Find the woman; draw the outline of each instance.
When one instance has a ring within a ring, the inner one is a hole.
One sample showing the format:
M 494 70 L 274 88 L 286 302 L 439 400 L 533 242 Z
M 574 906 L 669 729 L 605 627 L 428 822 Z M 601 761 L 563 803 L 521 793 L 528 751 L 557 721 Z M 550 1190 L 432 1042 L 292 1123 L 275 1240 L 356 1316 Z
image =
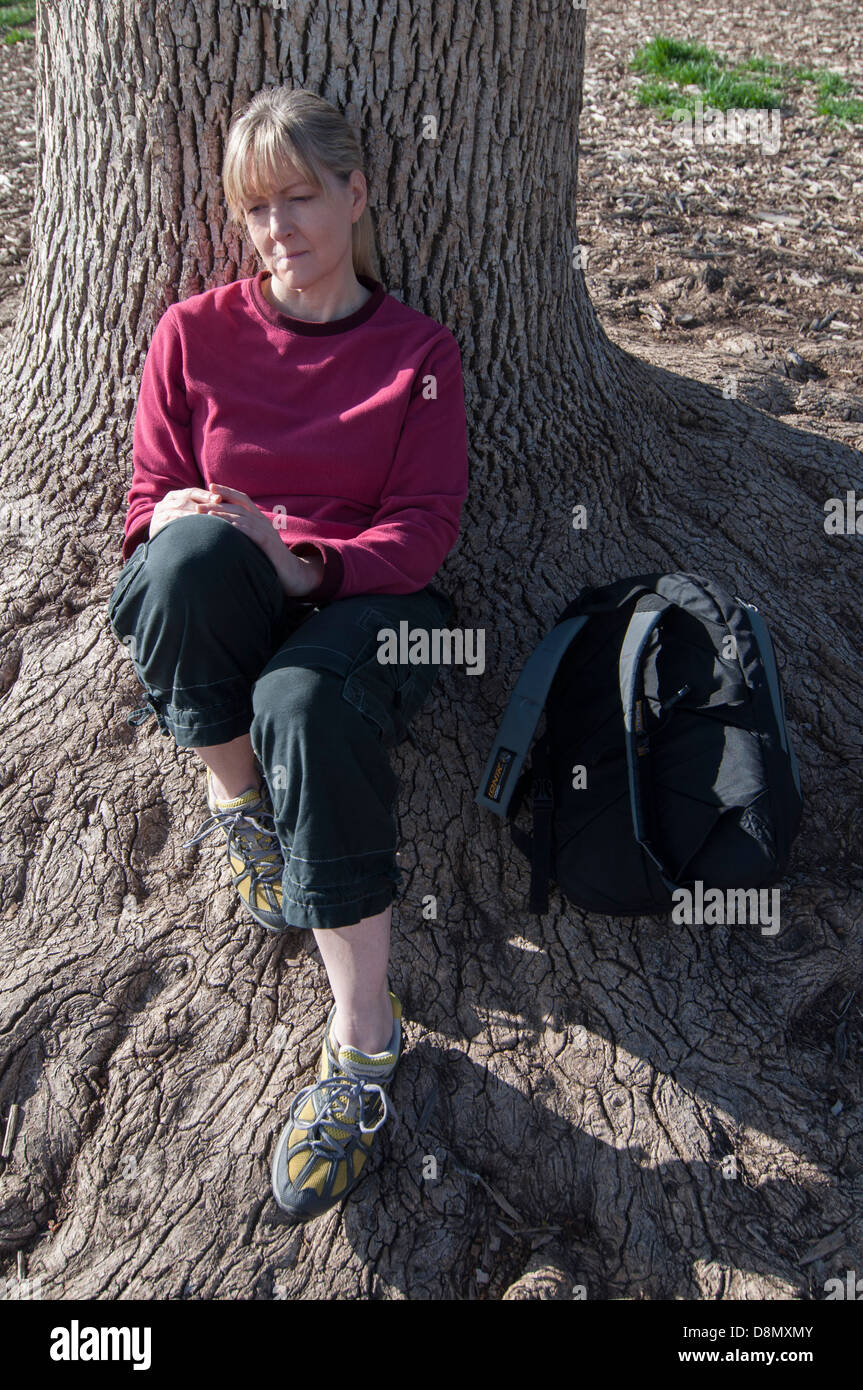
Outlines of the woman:
M 133 469 L 120 574 L 108 608 L 112 629 L 129 647 L 150 710 L 180 747 L 193 748 L 205 766 L 210 818 L 189 844 L 221 830 L 237 891 L 256 920 L 270 930 L 312 929 L 333 991 L 317 1082 L 295 1096 L 272 1162 L 273 1195 L 280 1206 L 301 1221 L 318 1215 L 352 1190 L 388 1111 L 387 1092 L 401 1053 L 401 1005 L 387 984 L 392 900 L 399 886 L 397 791 L 387 750 L 405 738 L 438 673 L 433 665 L 387 665 L 378 660 L 378 633 L 407 621 L 409 632 L 448 625 L 455 613 L 448 597 L 429 582 L 455 544 L 467 483 L 466 421 L 459 349 L 451 331 L 388 295 L 375 277 L 374 244 L 359 142 L 340 112 L 313 93 L 273 87 L 260 92 L 230 126 L 222 177 L 230 216 L 246 229 L 264 266 L 257 274 L 171 304 L 156 326 L 144 367 L 134 428 Z

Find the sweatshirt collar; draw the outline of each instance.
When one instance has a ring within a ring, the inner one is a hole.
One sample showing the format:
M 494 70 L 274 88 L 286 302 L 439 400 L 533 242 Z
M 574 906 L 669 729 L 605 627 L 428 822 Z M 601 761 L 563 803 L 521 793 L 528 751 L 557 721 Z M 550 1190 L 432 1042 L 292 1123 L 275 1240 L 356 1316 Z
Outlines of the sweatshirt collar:
M 370 298 L 359 309 L 347 316 L 323 322 L 309 321 L 291 316 L 271 306 L 264 296 L 261 286 L 263 279 L 271 273 L 262 269 L 249 282 L 252 301 L 259 314 L 270 323 L 289 332 L 311 336 L 327 336 L 346 332 L 367 321 L 376 311 L 386 295 L 381 282 L 362 274 L 357 275 L 358 282 L 372 291 Z

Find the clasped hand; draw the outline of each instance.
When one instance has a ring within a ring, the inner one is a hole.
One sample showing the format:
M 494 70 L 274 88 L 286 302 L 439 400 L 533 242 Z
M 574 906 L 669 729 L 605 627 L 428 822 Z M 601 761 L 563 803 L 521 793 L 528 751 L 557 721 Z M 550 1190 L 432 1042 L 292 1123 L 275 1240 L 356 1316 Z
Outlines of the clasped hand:
M 316 557 L 307 560 L 293 553 L 278 535 L 271 521 L 246 493 L 215 483 L 209 489 L 189 488 L 168 492 L 156 505 L 150 522 L 149 535 L 151 539 L 171 521 L 183 515 L 208 514 L 220 517 L 246 534 L 263 550 L 275 567 L 287 596 L 302 597 L 317 586 L 322 576 L 322 562 Z

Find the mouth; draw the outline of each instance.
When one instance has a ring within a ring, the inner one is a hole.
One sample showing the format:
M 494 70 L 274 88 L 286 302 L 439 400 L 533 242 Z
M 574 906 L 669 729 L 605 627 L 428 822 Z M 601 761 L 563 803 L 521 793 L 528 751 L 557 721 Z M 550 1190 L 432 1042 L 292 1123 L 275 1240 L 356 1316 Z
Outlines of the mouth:
M 289 263 L 294 261 L 307 253 L 303 252 L 297 252 L 299 253 L 280 254 L 275 257 L 275 261 L 284 261 Z

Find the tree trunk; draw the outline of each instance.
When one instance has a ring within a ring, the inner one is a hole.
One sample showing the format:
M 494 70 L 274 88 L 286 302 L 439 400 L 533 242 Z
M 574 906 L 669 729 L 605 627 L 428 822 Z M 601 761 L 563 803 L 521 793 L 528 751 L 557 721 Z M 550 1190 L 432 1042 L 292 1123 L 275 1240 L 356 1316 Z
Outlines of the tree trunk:
M 601 332 L 577 265 L 576 154 L 584 54 L 584 10 L 512 0 L 476 11 L 438 4 L 343 8 L 175 0 L 170 4 L 68 1 L 38 6 L 38 171 L 26 297 L 0 366 L 4 614 L 0 644 L 3 818 L 0 1133 L 13 1103 L 20 1113 L 0 1188 L 0 1272 L 11 1276 L 20 1249 L 45 1298 L 544 1297 L 632 1298 L 821 1297 L 825 1277 L 859 1263 L 863 1139 L 852 1109 L 859 1097 L 860 997 L 838 1018 L 862 966 L 859 537 L 825 535 L 823 502 L 863 483 L 859 455 L 620 351 Z M 330 995 L 310 937 L 265 935 L 239 909 L 221 856 L 180 848 L 206 810 L 200 766 L 149 723 L 136 733 L 124 720 L 140 694 L 131 664 L 109 631 L 105 607 L 117 573 L 138 381 L 154 324 L 171 301 L 256 270 L 250 246 L 224 238 L 219 168 L 229 115 L 263 84 L 300 84 L 330 97 L 363 132 L 385 287 L 452 328 L 461 344 L 469 412 L 471 483 L 459 545 L 435 581 L 458 596 L 460 625 L 487 630 L 484 681 L 447 667 L 415 727 L 426 757 L 407 743 L 395 751 L 408 890 L 395 912 L 391 984 L 406 1004 L 408 1048 L 392 1096 L 402 1122 L 349 1202 L 304 1230 L 285 1224 L 270 1195 L 269 1161 L 292 1094 L 313 1075 Z M 585 915 L 554 896 L 542 920 L 526 913 L 527 870 L 499 824 L 472 801 L 495 728 L 523 661 L 578 587 L 649 569 L 706 572 L 759 605 L 776 638 L 808 808 L 783 896 L 780 935 Z M 572 529 L 575 504 L 587 507 L 587 530 Z

